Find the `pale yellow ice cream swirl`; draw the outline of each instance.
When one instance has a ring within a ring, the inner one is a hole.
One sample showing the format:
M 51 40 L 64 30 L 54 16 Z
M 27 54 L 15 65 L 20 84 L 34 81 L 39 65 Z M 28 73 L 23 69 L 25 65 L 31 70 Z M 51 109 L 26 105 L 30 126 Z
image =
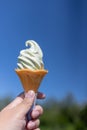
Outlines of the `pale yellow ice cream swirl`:
M 20 55 L 18 57 L 18 64 L 17 62 L 18 69 L 32 69 L 33 70 L 44 69 L 44 65 L 43 61 L 42 57 L 43 59 L 43 54 L 41 49 L 39 45 L 38 46 L 38 42 L 37 44 L 36 42 L 32 40 L 29 40 L 25 42 L 26 46 L 30 45 L 29 46 L 31 47 L 20 51 Z

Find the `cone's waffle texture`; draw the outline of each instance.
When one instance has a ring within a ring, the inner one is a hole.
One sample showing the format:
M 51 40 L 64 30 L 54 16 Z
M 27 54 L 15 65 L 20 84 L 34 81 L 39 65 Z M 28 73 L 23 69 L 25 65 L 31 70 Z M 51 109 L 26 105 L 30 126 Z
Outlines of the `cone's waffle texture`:
M 43 78 L 47 73 L 49 71 L 45 70 L 36 70 L 22 69 L 17 69 L 15 70 L 20 79 L 21 82 L 26 93 L 28 90 L 34 90 L 32 91 L 37 92 L 38 89 Z

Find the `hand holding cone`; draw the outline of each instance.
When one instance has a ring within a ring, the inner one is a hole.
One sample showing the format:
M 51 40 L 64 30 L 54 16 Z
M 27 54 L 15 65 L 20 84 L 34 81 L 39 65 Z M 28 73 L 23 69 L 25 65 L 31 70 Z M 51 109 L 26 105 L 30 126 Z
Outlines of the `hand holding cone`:
M 43 78 L 48 72 L 48 71 L 44 69 L 43 57 L 43 55 L 42 51 L 40 47 L 36 42 L 32 40 L 28 40 L 27 42 L 26 40 L 26 46 L 28 46 L 29 44 L 30 48 L 29 49 L 25 49 L 20 51 L 20 55 L 18 57 L 18 64 L 17 62 L 18 69 L 15 70 L 20 79 L 21 82 L 25 91 L 26 92 L 30 90 L 32 90 L 37 94 L 38 89 Z M 27 115 L 27 119 L 30 120 L 31 118 L 30 114 L 32 110 L 35 105 L 36 100 L 37 96 L 36 97 L 34 103 L 31 108 Z

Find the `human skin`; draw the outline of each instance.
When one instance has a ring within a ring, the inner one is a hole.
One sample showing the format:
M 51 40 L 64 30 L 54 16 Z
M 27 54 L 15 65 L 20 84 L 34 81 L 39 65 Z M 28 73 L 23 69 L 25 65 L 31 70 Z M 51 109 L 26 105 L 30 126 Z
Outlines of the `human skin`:
M 39 115 L 40 117 L 43 113 L 43 108 L 39 105 L 35 105 L 35 106 L 31 113 L 31 118 L 33 118 L 29 121 L 27 121 L 26 116 L 26 115 L 30 109 L 34 101 L 35 97 L 35 93 L 32 91 L 30 91 L 25 94 L 23 93 L 18 96 L 17 97 L 14 101 L 13 101 L 0 112 L 0 129 L 3 130 L 40 130 L 39 126 L 40 124 Z M 41 99 L 45 98 L 45 95 L 42 93 L 38 93 L 37 98 Z

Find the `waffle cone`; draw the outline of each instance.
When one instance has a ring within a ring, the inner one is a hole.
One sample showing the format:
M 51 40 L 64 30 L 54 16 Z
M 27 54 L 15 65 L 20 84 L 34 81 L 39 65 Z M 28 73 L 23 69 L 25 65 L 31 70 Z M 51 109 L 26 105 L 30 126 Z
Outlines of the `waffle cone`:
M 47 73 L 49 71 L 42 69 L 44 70 L 36 70 L 22 69 L 17 69 L 15 70 L 18 76 L 19 77 L 25 91 L 26 92 L 30 90 L 34 90 L 32 91 L 37 92 L 38 89 L 43 78 Z

